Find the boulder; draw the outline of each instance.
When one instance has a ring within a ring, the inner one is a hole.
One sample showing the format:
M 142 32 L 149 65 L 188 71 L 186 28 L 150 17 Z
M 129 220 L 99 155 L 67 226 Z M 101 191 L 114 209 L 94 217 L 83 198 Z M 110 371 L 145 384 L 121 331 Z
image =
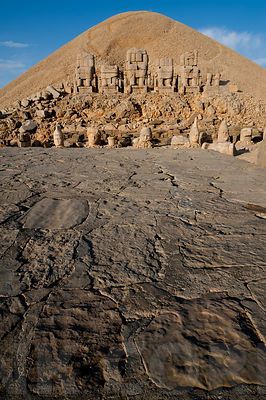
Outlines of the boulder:
M 125 100 L 125 101 L 119 104 L 116 108 L 115 115 L 116 113 L 117 118 L 123 119 L 121 118 L 129 117 L 133 114 L 136 113 L 135 107 L 134 106 L 130 100 Z
M 174 148 L 185 147 L 189 147 L 189 140 L 186 136 L 180 135 L 176 135 L 172 137 L 171 142 L 171 147 Z
M 203 149 L 213 150 L 227 155 L 234 156 L 236 153 L 235 145 L 229 142 L 224 142 L 222 143 L 217 142 L 213 143 L 203 143 L 202 148 Z
M 36 112 L 36 116 L 43 119 L 48 118 L 52 115 L 51 114 L 48 110 L 44 109 L 45 110 L 37 110 Z
M 17 147 L 18 146 L 18 142 L 17 139 L 12 139 L 11 141 L 10 139 L 9 146 L 13 147 Z
M 60 96 L 60 92 L 59 92 L 52 86 L 48 86 L 46 89 L 46 91 L 50 93 L 53 97 L 55 99 L 59 98 Z
M 19 129 L 20 133 L 31 132 L 33 132 L 37 127 L 37 123 L 35 121 L 31 120 L 27 120 L 26 122 L 22 123 L 22 125 Z
M 30 101 L 27 99 L 23 99 L 21 102 L 21 106 L 25 108 L 29 106 L 30 105 Z

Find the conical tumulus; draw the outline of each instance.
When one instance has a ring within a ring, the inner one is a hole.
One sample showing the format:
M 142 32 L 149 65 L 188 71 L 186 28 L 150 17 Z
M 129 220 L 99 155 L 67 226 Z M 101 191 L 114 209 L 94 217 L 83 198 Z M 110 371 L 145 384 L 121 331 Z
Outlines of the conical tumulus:
M 265 70 L 251 61 L 195 30 L 179 22 L 162 15 L 151 12 L 129 12 L 114 16 L 91 28 L 80 35 L 31 68 L 5 87 L 0 90 L 0 108 L 8 106 L 16 101 L 24 99 L 33 94 L 45 90 L 49 85 L 72 82 L 75 75 L 75 70 L 77 57 L 83 50 L 94 55 L 105 64 L 123 66 L 127 50 L 131 48 L 141 48 L 147 51 L 151 59 L 155 60 L 164 57 L 172 57 L 175 65 L 179 65 L 181 55 L 188 51 L 198 50 L 201 55 L 199 64 L 203 73 L 220 71 L 223 77 L 235 83 L 243 92 L 262 99 L 266 99 L 266 87 Z

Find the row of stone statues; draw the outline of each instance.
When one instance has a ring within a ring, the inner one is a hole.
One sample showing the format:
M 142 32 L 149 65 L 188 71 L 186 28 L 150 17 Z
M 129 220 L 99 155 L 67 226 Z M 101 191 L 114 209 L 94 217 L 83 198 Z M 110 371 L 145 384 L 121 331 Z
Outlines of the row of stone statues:
M 217 138 L 212 143 L 204 142 L 202 144 L 202 139 L 198 127 L 198 121 L 197 117 L 196 117 L 190 129 L 189 136 L 177 135 L 173 136 L 171 140 L 171 147 L 175 148 L 179 148 L 184 147 L 191 148 L 202 147 L 203 149 L 207 149 L 217 151 L 221 153 L 233 156 L 236 155 L 238 150 L 243 150 L 247 151 L 251 150 L 254 145 L 252 141 L 252 128 L 245 128 L 241 129 L 239 141 L 235 144 L 230 142 L 229 128 L 225 120 L 222 120 L 220 125 L 218 129 Z
M 74 93 L 89 93 L 98 92 L 104 94 L 114 94 L 120 92 L 129 94 L 134 93 L 145 93 L 150 92 L 167 93 L 178 92 L 183 94 L 200 92 L 203 87 L 216 88 L 220 86 L 220 73 L 214 74 L 208 73 L 204 81 L 198 66 L 198 51 L 184 53 L 180 59 L 180 66 L 175 66 L 172 58 L 165 58 L 157 59 L 152 65 L 149 61 L 149 57 L 146 50 L 133 48 L 127 51 L 124 69 L 119 68 L 117 65 L 102 65 L 97 70 L 95 55 L 84 52 L 78 55 L 76 69 L 76 74 L 74 88 Z
M 254 145 L 252 141 L 252 128 L 242 128 L 239 141 L 235 144 L 230 142 L 229 128 L 225 120 L 222 121 L 218 130 L 217 139 L 210 143 L 208 142 L 202 143 L 203 141 L 198 126 L 198 118 L 196 117 L 191 127 L 188 135 L 181 134 L 173 136 L 171 140 L 171 148 L 199 148 L 208 149 L 229 155 L 235 155 L 239 149 L 251 150 Z M 140 149 L 147 149 L 153 147 L 152 129 L 149 127 L 143 127 L 140 132 L 139 136 L 132 139 L 129 144 L 131 144 L 133 148 Z M 90 148 L 102 146 L 102 138 L 101 131 L 95 127 L 89 127 L 87 130 L 87 142 L 84 146 Z M 53 138 L 55 147 L 60 148 L 64 148 L 64 135 L 61 124 L 57 123 L 53 134 Z M 26 132 L 20 133 L 18 143 L 19 147 L 31 147 L 31 141 L 30 134 Z M 118 147 L 118 140 L 115 136 L 111 135 L 107 139 L 109 149 Z
M 131 145 L 135 148 L 149 148 L 153 147 L 152 142 L 152 131 L 150 127 L 143 127 L 138 138 L 134 138 Z M 98 128 L 91 127 L 87 129 L 87 142 L 85 146 L 89 148 L 97 147 L 101 145 L 101 134 Z M 64 135 L 61 124 L 57 124 L 55 130 L 53 134 L 53 138 L 55 147 L 60 148 L 64 148 Z M 117 138 L 113 136 L 109 136 L 107 139 L 109 148 L 117 148 Z
M 229 130 L 225 120 L 222 121 L 219 127 L 217 139 L 212 142 L 214 143 L 201 143 L 202 139 L 198 127 L 198 118 L 196 117 L 190 129 L 188 137 L 181 135 L 173 136 L 171 142 L 171 147 L 176 148 L 183 148 L 181 147 L 190 148 L 196 148 L 201 146 L 204 149 L 208 149 L 220 152 L 226 154 L 231 155 L 235 155 L 236 151 L 234 144 L 230 142 Z

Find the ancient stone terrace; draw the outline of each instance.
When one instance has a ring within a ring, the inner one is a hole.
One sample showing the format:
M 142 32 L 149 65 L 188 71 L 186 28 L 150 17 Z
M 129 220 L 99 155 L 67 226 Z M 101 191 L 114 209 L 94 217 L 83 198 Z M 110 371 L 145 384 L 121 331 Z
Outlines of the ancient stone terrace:
M 187 52 L 180 56 L 180 65 L 174 65 L 174 60 L 171 58 L 162 58 L 151 61 L 146 50 L 132 48 L 127 51 L 124 69 L 116 65 L 97 65 L 96 57 L 92 54 L 84 52 L 77 57 L 76 73 L 74 85 L 74 93 L 89 93 L 114 94 L 119 92 L 128 94 L 135 93 L 146 93 L 151 92 L 165 94 L 177 92 L 182 94 L 191 93 L 198 93 L 204 90 L 218 91 L 220 86 L 220 73 L 213 74 L 209 72 L 204 78 L 198 66 L 198 51 Z

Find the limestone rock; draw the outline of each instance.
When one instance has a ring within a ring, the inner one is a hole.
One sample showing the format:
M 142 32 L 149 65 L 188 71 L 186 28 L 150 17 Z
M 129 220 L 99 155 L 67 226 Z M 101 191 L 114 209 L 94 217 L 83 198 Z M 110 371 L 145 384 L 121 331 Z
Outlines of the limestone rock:
M 46 91 L 50 93 L 53 97 L 54 99 L 58 99 L 60 97 L 60 93 L 52 86 L 48 86 L 46 89 Z
M 185 147 L 189 147 L 190 143 L 188 138 L 182 135 L 176 135 L 172 137 L 171 142 L 171 147 L 174 148 Z
M 136 148 L 140 149 L 141 148 L 149 148 L 153 147 L 152 140 L 152 129 L 149 127 L 145 127 L 141 129 L 140 135 L 139 137 L 134 139 L 133 142 L 133 147 Z
M 27 120 L 27 121 L 22 123 L 22 125 L 19 129 L 20 132 L 22 133 L 26 132 L 30 132 L 34 131 L 37 127 L 37 123 L 35 121 L 31 120 Z
M 45 118 L 49 118 L 51 115 L 49 111 L 44 109 L 45 110 L 38 110 L 36 111 L 36 115 L 37 117 L 45 119 Z
M 252 144 L 252 128 L 243 128 L 242 130 L 241 128 L 240 138 L 240 142 L 246 143 L 248 145 Z
M 266 128 L 264 131 L 264 138 L 262 142 L 258 143 L 257 153 L 256 164 L 261 167 L 266 167 Z
M 189 141 L 191 146 L 194 147 L 199 147 L 199 143 L 200 135 L 198 128 L 198 121 L 197 117 L 195 117 L 194 122 L 191 127 L 190 129 L 189 136 Z
M 29 106 L 30 105 L 30 101 L 27 99 L 23 99 L 21 102 L 21 106 L 25 107 L 25 108 Z
M 108 146 L 109 148 L 113 148 L 117 147 L 117 139 L 115 137 L 111 136 L 109 136 L 108 139 Z
M 227 155 L 234 156 L 236 153 L 235 145 L 233 143 L 225 142 L 216 142 L 214 143 L 203 143 L 202 148 L 204 149 L 213 150 Z
M 97 147 L 100 145 L 101 139 L 101 135 L 99 130 L 100 129 L 91 127 L 87 129 L 87 136 L 88 140 L 86 144 L 86 147 L 90 148 Z
M 87 202 L 83 200 L 75 199 L 64 199 L 44 198 L 33 206 L 21 221 L 23 224 L 24 228 L 33 229 L 68 229 L 73 227 L 82 223 L 88 215 L 89 209 Z
M 223 120 L 220 125 L 218 131 L 218 140 L 217 138 L 218 143 L 224 143 L 229 141 L 229 130 L 227 124 L 225 120 Z
M 113 150 L 103 147 L 89 152 L 83 149 L 59 152 L 42 148 L 21 149 L 1 148 L 0 235 L 0 396 L 4 399 L 46 399 L 163 400 L 190 399 L 263 400 L 265 391 L 265 319 L 263 307 L 265 294 L 263 267 L 265 263 L 265 242 L 266 190 L 265 171 L 237 159 L 202 150 L 159 148 L 149 151 Z
M 64 147 L 64 135 L 62 130 L 62 126 L 60 124 L 56 124 L 56 128 L 53 134 L 54 143 L 55 147 Z

